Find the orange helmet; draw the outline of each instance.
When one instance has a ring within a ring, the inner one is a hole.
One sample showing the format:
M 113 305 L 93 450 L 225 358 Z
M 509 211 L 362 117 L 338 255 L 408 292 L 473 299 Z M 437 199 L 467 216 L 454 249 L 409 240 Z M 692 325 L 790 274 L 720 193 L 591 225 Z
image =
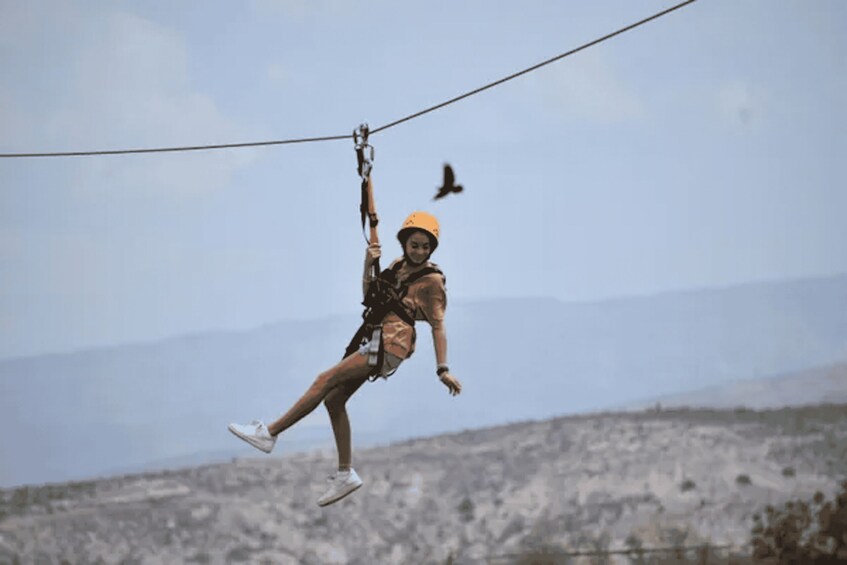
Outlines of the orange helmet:
M 439 224 L 436 218 L 432 215 L 426 212 L 420 211 L 415 211 L 406 218 L 397 234 L 398 239 L 403 246 L 410 233 L 416 229 L 422 230 L 430 236 L 432 251 L 438 246 L 439 236 Z

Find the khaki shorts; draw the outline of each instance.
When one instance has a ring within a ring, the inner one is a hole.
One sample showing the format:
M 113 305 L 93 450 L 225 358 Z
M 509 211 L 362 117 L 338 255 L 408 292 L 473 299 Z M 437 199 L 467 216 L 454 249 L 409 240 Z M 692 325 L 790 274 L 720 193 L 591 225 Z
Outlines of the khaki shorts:
M 394 373 L 402 362 L 404 360 L 397 356 L 387 352 L 384 352 L 384 358 L 382 366 L 377 375 L 386 378 Z M 369 342 L 364 342 L 357 352 L 361 355 L 366 356 L 368 355 Z

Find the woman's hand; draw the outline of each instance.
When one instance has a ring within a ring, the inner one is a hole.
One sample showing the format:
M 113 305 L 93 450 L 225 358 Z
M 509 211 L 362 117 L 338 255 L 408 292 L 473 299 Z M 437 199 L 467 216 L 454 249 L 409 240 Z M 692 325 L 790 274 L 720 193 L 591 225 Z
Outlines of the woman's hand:
M 441 381 L 448 389 L 451 395 L 455 396 L 461 393 L 461 384 L 458 379 L 451 375 L 448 370 L 448 372 L 443 372 L 439 377 Z
M 369 268 L 381 255 L 381 247 L 379 243 L 371 243 L 367 248 L 365 262 L 366 268 Z

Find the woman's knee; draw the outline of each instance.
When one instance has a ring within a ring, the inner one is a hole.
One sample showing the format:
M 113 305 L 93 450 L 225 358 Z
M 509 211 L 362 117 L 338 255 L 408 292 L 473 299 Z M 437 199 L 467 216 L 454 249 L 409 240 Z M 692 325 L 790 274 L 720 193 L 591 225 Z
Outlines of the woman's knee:
M 314 382 L 312 386 L 317 387 L 324 389 L 327 387 L 332 388 L 336 385 L 337 375 L 336 367 L 334 367 L 322 372 L 316 377 Z
M 343 394 L 339 389 L 333 389 L 324 399 L 324 405 L 330 414 L 336 414 L 344 411 L 347 399 L 347 395 Z

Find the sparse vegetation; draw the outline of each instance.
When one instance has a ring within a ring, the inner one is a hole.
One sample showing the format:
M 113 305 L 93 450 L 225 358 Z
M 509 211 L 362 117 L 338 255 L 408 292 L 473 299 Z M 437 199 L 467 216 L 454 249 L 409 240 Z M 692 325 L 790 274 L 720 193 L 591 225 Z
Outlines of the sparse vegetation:
M 625 547 L 630 550 L 629 558 L 637 565 L 643 565 L 645 561 L 644 545 L 642 539 L 632 533 L 625 540 Z
M 680 488 L 682 492 L 687 492 L 696 488 L 696 484 L 693 480 L 689 479 L 687 479 L 681 484 Z
M 458 506 L 457 509 L 459 511 L 461 522 L 468 522 L 473 521 L 474 517 L 474 503 L 466 496 Z
M 767 506 L 764 517 L 755 515 L 751 541 L 754 559 L 777 559 L 779 563 L 800 563 L 814 565 L 827 565 L 847 562 L 847 480 L 841 484 L 841 490 L 832 501 L 826 501 L 822 492 L 817 492 L 810 501 L 789 501 L 779 508 Z

